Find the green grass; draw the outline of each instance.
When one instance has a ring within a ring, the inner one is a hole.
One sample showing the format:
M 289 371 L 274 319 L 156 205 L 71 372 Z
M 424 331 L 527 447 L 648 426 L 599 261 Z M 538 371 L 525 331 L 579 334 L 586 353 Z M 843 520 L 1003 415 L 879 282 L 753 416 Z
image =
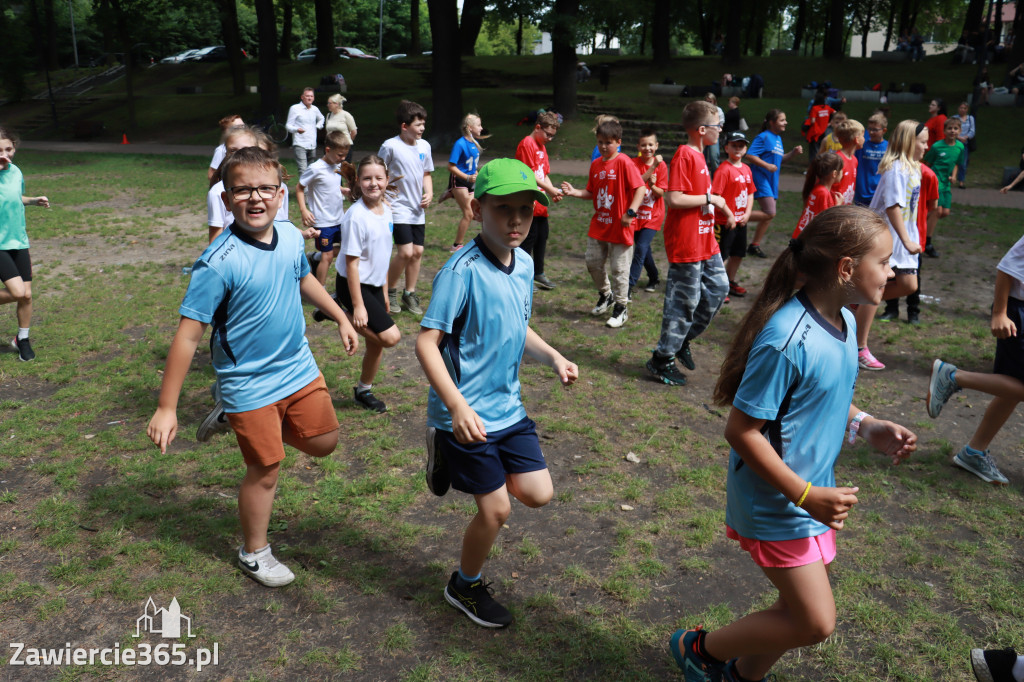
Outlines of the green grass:
M 625 328 L 609 331 L 587 314 L 593 287 L 582 261 L 588 204 L 564 201 L 553 216 L 548 272 L 559 288 L 535 295 L 533 328 L 581 367 L 580 381 L 565 390 L 547 369 L 527 359 L 521 372 L 527 409 L 536 420 L 555 483 L 555 499 L 543 510 L 514 506 L 485 567 L 487 579 L 518 620 L 506 632 L 481 632 L 442 601 L 441 589 L 457 562 L 459 537 L 475 511 L 470 497 L 453 492 L 440 499 L 427 494 L 422 473 L 426 386 L 412 353 L 417 320 L 397 316 L 404 340 L 386 354 L 377 384 L 393 410 L 380 418 L 357 410 L 349 396 L 362 357 L 347 358 L 331 329 L 310 323 L 306 334 L 335 398 L 342 429 L 338 452 L 317 462 L 288 449 L 270 527 L 275 554 L 298 574 L 292 587 L 270 591 L 243 577 L 232 564 L 240 538 L 235 500 L 243 466 L 230 436 L 196 444 L 193 429 L 211 407 L 209 351 L 201 344 L 179 402 L 180 432 L 164 456 L 144 436 L 187 281 L 179 272 L 204 246 L 201 208 L 205 159 L 49 154 L 25 150 L 18 155 L 31 192 L 47 192 L 55 208 L 27 214 L 35 262 L 34 364 L 0 352 L 0 609 L 19 614 L 17 635 L 38 645 L 71 637 L 95 647 L 129 639 L 150 595 L 162 606 L 176 596 L 205 645 L 220 643 L 220 676 L 238 679 L 323 678 L 495 680 L 664 679 L 674 673 L 664 644 L 674 628 L 702 623 L 710 629 L 775 600 L 768 581 L 723 533 L 726 448 L 722 435 L 726 410 L 710 404 L 710 384 L 748 300 L 730 303 L 693 349 L 699 366 L 691 385 L 680 390 L 651 383 L 642 368 L 660 326 L 660 296 L 638 292 Z M 923 327 L 875 323 L 872 347 L 879 356 L 901 359 L 892 370 L 858 379 L 857 405 L 908 424 L 922 439 L 916 456 L 896 470 L 862 444 L 843 451 L 836 480 L 860 486 L 860 501 L 843 533 L 832 578 L 839 617 L 837 633 L 825 643 L 782 658 L 775 670 L 781 680 L 969 680 L 967 653 L 972 646 L 1024 646 L 1020 499 L 1022 428 L 1011 420 L 997 442 L 1014 483 L 995 490 L 948 466 L 949 458 L 984 410 L 984 396 L 959 393 L 936 422 L 925 418 L 921 397 L 931 358 L 938 356 L 987 372 L 993 356 L 986 320 L 993 265 L 1019 234 L 1019 217 L 1009 210 L 955 207 L 955 217 L 939 225 L 944 258 L 926 263 L 926 290 L 943 301 L 926 305 Z M 457 220 L 451 202 L 429 211 L 422 291 L 428 300 L 430 277 L 446 258 Z M 784 194 L 777 225 L 795 224 L 799 199 Z M 755 286 L 769 265 L 750 258 L 741 277 Z M 105 674 L 90 668 L 64 677 Z

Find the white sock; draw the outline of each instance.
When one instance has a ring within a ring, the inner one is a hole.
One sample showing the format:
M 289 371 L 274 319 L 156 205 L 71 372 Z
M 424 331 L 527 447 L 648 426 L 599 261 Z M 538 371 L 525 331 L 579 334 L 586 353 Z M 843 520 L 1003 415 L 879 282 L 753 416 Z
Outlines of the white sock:
M 1024 682 L 1024 655 L 1018 655 L 1017 660 L 1011 671 L 1014 678 L 1017 682 Z
M 359 394 L 366 391 L 370 391 L 372 387 L 372 384 L 366 384 L 360 381 L 359 381 L 356 389 Z
M 17 340 L 25 339 L 29 338 L 29 328 L 19 328 L 17 334 Z
M 246 552 L 243 545 L 242 554 L 248 557 L 254 556 L 259 553 L 269 549 L 270 545 L 269 544 L 253 552 Z

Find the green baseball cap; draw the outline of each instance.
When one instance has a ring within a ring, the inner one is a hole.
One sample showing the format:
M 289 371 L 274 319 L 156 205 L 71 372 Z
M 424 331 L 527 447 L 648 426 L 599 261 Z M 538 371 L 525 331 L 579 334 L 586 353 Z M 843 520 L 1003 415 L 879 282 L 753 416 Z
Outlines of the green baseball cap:
M 545 206 L 551 204 L 548 196 L 542 191 L 538 187 L 534 173 L 527 165 L 517 159 L 505 158 L 498 158 L 487 163 L 479 169 L 473 190 L 474 196 L 478 198 L 488 194 L 492 195 L 501 196 L 523 191 L 531 191 L 538 202 Z

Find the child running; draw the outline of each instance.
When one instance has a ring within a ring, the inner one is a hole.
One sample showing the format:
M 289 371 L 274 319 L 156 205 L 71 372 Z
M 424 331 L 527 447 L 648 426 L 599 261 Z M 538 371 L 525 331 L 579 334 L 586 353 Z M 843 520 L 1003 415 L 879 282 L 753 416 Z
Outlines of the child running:
M 726 532 L 744 548 L 779 592 L 777 600 L 771 607 L 748 615 L 717 631 L 679 630 L 671 638 L 669 648 L 687 680 L 762 680 L 784 652 L 823 641 L 833 632 L 837 616 L 827 568 L 836 555 L 836 530 L 842 530 L 851 508 L 858 502 L 858 487 L 836 487 L 834 465 L 847 432 L 852 443 L 857 433 L 897 464 L 916 449 L 917 437 L 904 427 L 872 417 L 851 404 L 858 372 L 854 319 L 847 304 L 878 304 L 892 271 L 887 263 L 893 246 L 885 222 L 864 207 L 840 206 L 818 215 L 776 260 L 754 305 L 743 320 L 724 362 L 713 398 L 721 405 L 732 405 L 724 436 L 731 446 L 727 478 Z M 794 296 L 798 281 L 806 282 Z
M 723 198 L 733 217 L 732 221 L 724 213 L 715 213 L 715 229 L 729 282 L 729 296 L 744 297 L 748 291 L 737 282 L 738 270 L 746 253 L 747 223 L 752 213 L 755 188 L 750 168 L 742 161 L 748 146 L 747 138 L 740 132 L 728 133 L 724 147 L 727 154 L 727 160 L 720 164 L 714 175 L 711 192 Z
M 855 152 L 855 156 L 858 162 L 854 193 L 854 203 L 864 206 L 869 206 L 873 197 L 879 178 L 878 167 L 888 147 L 888 143 L 884 138 L 887 128 L 887 118 L 882 114 L 877 112 L 867 119 L 867 134 L 868 138 L 860 149 Z
M 433 189 L 431 173 L 434 169 L 430 144 L 422 139 L 426 124 L 427 112 L 420 104 L 403 99 L 395 113 L 400 130 L 398 135 L 385 141 L 378 152 L 396 183 L 399 192 L 391 203 L 394 219 L 394 232 L 395 254 L 390 263 L 388 279 L 389 311 L 392 316 L 404 309 L 416 315 L 422 315 L 421 302 L 416 290 L 425 241 L 425 210 L 433 201 Z M 405 286 L 400 302 L 397 286 L 404 274 Z
M 753 238 L 747 250 L 748 254 L 762 258 L 767 258 L 760 245 L 767 233 L 768 229 L 776 214 L 779 194 L 780 165 L 796 154 L 803 154 L 803 148 L 799 145 L 785 153 L 781 134 L 786 130 L 787 124 L 786 114 L 778 109 L 771 109 L 766 113 L 760 133 L 756 136 L 744 158 L 750 165 L 756 189 L 755 196 L 760 210 L 753 210 L 750 220 L 757 223 Z
M 449 159 L 448 168 L 450 176 L 449 185 L 445 195 L 451 194 L 463 213 L 458 224 L 455 240 L 449 251 L 454 252 L 462 248 L 465 236 L 473 217 L 472 209 L 470 203 L 473 193 L 482 148 L 478 141 L 483 131 L 481 118 L 475 114 L 467 114 L 462 121 L 461 128 L 462 135 L 453 146 Z
M 837 204 L 853 204 L 855 197 L 855 186 L 859 163 L 856 153 L 864 144 L 864 128 L 861 122 L 845 117 L 835 126 L 834 133 L 841 146 L 837 153 L 842 161 L 843 167 L 842 177 L 835 183 L 833 190 L 837 193 L 841 200 L 837 200 Z
M 618 120 L 612 118 L 597 125 L 596 137 L 601 156 L 591 163 L 586 189 L 576 189 L 567 181 L 562 184 L 562 192 L 568 196 L 593 201 L 595 212 L 590 222 L 585 257 L 587 268 L 598 290 L 599 299 L 590 314 L 597 316 L 605 313 L 611 306 L 612 312 L 605 325 L 614 328 L 622 327 L 628 319 L 628 306 L 629 278 L 633 252 L 633 222 L 647 189 L 635 164 L 618 151 L 621 145 L 622 127 Z
M 10 345 L 17 351 L 20 361 L 30 361 L 37 357 L 31 346 L 29 335 L 32 311 L 32 268 L 24 207 L 31 205 L 47 208 L 51 205 L 46 196 L 24 196 L 24 180 L 22 171 L 12 162 L 20 139 L 8 129 L 0 126 L 0 281 L 4 286 L 4 290 L 0 291 L 0 305 L 15 303 L 18 330 Z
M 356 331 L 367 340 L 359 383 L 354 389 L 354 400 L 366 409 L 380 413 L 387 412 L 387 405 L 372 393 L 373 381 L 379 369 L 385 348 L 393 348 L 402 336 L 389 314 L 388 301 L 384 293 L 391 251 L 393 224 L 392 213 L 385 200 L 385 192 L 389 189 L 387 167 L 378 155 L 365 156 L 355 167 L 347 163 L 343 165 L 343 172 L 350 187 L 353 204 L 345 214 L 341 226 L 341 252 L 344 256 L 345 268 L 337 270 L 336 297 L 349 317 Z
M 208 169 L 208 179 L 210 186 L 216 183 L 219 179 L 219 168 L 227 153 L 226 146 L 223 141 L 215 148 Z M 236 114 L 231 114 L 220 119 L 219 126 L 221 130 L 222 136 L 231 128 L 244 128 L 245 124 L 242 118 Z
M 180 311 L 179 326 L 169 351 L 157 408 L 148 426 L 147 434 L 163 453 L 176 436 L 178 426 L 176 410 L 184 380 L 207 325 L 213 324 L 212 360 L 218 379 L 220 398 L 236 437 L 247 468 L 237 498 L 244 542 L 238 552 L 238 563 L 244 572 L 267 587 L 283 586 L 293 581 L 295 575 L 272 555 L 267 534 L 285 443 L 317 458 L 329 455 L 338 443 L 339 423 L 324 380 L 309 349 L 302 307 L 302 298 L 325 311 L 338 323 L 341 340 L 349 355 L 357 350 L 358 338 L 344 314 L 310 272 L 299 232 L 291 223 L 273 220 L 283 196 L 281 166 L 270 153 L 253 146 L 227 156 L 221 171 L 227 189 L 223 195 L 235 221 L 197 259 Z
M 797 238 L 815 216 L 836 205 L 841 203 L 841 197 L 833 189 L 834 185 L 843 175 L 843 161 L 836 152 L 824 152 L 815 156 L 808 168 L 802 193 L 804 204 L 804 209 L 792 234 L 792 238 Z
M 301 174 L 296 189 L 296 196 L 302 218 L 303 225 L 307 228 L 315 228 L 318 232 L 315 243 L 320 255 L 315 274 L 318 281 L 324 285 L 341 240 L 341 224 L 344 214 L 344 191 L 342 184 L 341 166 L 350 149 L 350 145 L 341 131 L 335 130 L 326 134 L 324 156 L 308 166 Z
M 927 407 L 929 416 L 937 419 L 943 406 L 954 393 L 966 388 L 987 393 L 993 397 L 972 437 L 953 458 L 954 464 L 995 485 L 1005 485 L 1009 481 L 999 470 L 989 450 L 991 442 L 1024 397 L 1024 318 L 1024 236 L 1015 243 L 998 264 L 990 328 L 997 340 L 993 374 L 966 371 L 937 359 L 933 363 L 929 384 Z
M 880 177 L 870 208 L 884 218 L 888 224 L 893 241 L 891 265 L 896 277 L 887 285 L 883 299 L 896 298 L 912 294 L 917 288 L 918 255 L 921 251 L 917 222 L 921 180 L 920 161 L 926 149 L 928 132 L 923 125 L 913 120 L 905 120 L 898 124 L 885 155 L 879 165 Z M 859 363 L 862 369 L 874 371 L 886 369 L 884 365 L 868 349 L 868 338 L 877 307 L 875 304 L 862 304 L 856 310 Z
M 935 172 L 939 182 L 939 189 L 938 216 L 940 220 L 946 217 L 950 214 L 952 196 L 952 185 L 957 179 L 958 167 L 965 154 L 965 147 L 958 139 L 961 128 L 959 118 L 948 118 L 944 124 L 944 138 L 938 141 L 926 151 L 923 162 Z
M 547 111 L 539 113 L 533 131 L 520 141 L 516 150 L 516 159 L 524 163 L 532 169 L 539 187 L 548 194 L 554 204 L 563 200 L 563 192 L 554 185 L 549 175 L 551 170 L 550 161 L 545 145 L 552 141 L 558 132 L 560 120 L 557 114 Z M 535 269 L 535 284 L 540 290 L 552 290 L 556 285 L 545 273 L 545 261 L 546 249 L 549 233 L 549 217 L 548 204 L 537 201 L 534 208 L 534 219 L 528 234 L 521 244 L 521 249 L 533 258 Z
M 513 620 L 511 613 L 491 596 L 490 588 L 480 574 L 488 554 L 511 511 L 509 494 L 533 509 L 545 505 L 551 498 L 554 490 L 534 426 L 522 405 L 518 372 L 524 353 L 552 368 L 565 386 L 578 378 L 578 368 L 540 338 L 529 326 L 533 293 L 533 261 L 517 248 L 531 227 L 535 201 L 547 205 L 550 199 L 539 189 L 531 169 L 516 159 L 495 159 L 479 169 L 473 202 L 474 218 L 482 223 L 481 233 L 471 244 L 452 255 L 434 279 L 433 294 L 416 343 L 416 354 L 430 383 L 427 438 L 427 483 L 433 494 L 444 495 L 449 486 L 474 496 L 477 510 L 463 537 L 459 568 L 453 572 L 444 592 L 445 600 L 481 627 L 502 628 Z
M 660 230 L 665 214 L 663 195 L 668 185 L 668 169 L 661 155 L 657 153 L 659 145 L 656 132 L 649 127 L 641 130 L 638 142 L 638 156 L 633 159 L 647 188 L 634 222 L 634 250 L 629 276 L 629 294 L 627 298 L 632 299 L 632 291 L 639 280 L 641 269 L 646 270 L 649 279 L 644 291 L 654 294 L 660 281 L 659 273 L 651 249 L 651 242 Z

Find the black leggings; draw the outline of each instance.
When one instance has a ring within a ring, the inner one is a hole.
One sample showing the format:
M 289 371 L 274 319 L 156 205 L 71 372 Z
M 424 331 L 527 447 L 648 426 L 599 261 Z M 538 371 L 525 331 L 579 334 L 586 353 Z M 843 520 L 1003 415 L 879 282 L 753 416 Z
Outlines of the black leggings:
M 526 238 L 523 241 L 520 247 L 533 257 L 534 263 L 535 275 L 539 275 L 544 274 L 544 261 L 549 231 L 548 216 L 534 216 L 530 231 Z

